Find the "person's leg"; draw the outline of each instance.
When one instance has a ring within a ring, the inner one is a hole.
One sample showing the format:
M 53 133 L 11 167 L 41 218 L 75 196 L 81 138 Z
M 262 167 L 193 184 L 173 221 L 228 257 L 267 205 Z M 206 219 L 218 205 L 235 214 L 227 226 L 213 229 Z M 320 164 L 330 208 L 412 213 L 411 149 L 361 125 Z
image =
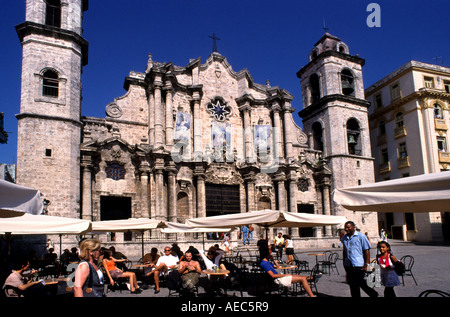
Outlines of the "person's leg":
M 395 290 L 394 292 L 394 287 L 385 287 L 384 293 L 384 297 L 388 297 L 391 298 L 396 297 Z
M 135 284 L 133 276 L 133 273 L 129 272 L 123 272 L 122 277 L 127 277 L 129 278 L 130 290 L 132 292 L 136 291 L 135 290 Z
M 357 273 L 355 273 L 355 269 L 356 268 L 344 266 L 346 272 L 347 282 L 350 288 L 351 297 L 356 298 L 357 298 L 361 297 L 360 288 L 357 277 L 356 278 Z
M 297 275 L 293 275 L 292 278 L 292 283 L 301 283 L 302 286 L 310 297 L 316 297 L 312 291 L 310 287 L 309 283 L 306 276 Z

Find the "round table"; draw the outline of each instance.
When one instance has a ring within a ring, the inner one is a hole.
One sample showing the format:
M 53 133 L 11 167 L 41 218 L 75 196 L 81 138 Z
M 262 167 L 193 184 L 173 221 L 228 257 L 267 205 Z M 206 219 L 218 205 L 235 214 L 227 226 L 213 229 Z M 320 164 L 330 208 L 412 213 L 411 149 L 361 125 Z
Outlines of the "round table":
M 220 280 L 225 280 L 225 276 L 230 273 L 230 271 L 221 269 L 217 270 L 209 269 L 205 269 L 207 270 L 203 270 L 202 272 L 210 276 L 213 276 L 218 277 L 214 284 L 217 290 L 221 289 L 220 288 L 219 283 Z M 223 284 L 224 296 L 227 296 L 227 290 L 226 292 L 225 281 Z
M 323 256 L 326 254 L 322 253 L 311 253 L 307 255 L 315 256 L 316 258 L 316 266 L 318 263 L 318 256 Z

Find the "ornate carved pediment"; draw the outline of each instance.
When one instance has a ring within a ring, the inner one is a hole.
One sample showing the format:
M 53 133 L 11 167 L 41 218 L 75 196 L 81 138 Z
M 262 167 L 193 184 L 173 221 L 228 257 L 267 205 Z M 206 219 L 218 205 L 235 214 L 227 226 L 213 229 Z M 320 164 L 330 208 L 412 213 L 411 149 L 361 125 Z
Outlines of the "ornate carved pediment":
M 232 167 L 230 166 L 226 166 L 214 165 L 209 167 L 205 174 L 205 181 L 210 183 L 219 184 L 235 185 L 244 183 L 241 174 Z

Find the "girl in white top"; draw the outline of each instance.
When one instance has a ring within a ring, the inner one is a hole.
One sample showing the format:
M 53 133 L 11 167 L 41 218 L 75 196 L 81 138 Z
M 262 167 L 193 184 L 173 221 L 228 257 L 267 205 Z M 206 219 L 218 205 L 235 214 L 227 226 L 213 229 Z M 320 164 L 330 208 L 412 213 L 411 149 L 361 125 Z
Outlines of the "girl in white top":
M 286 234 L 286 235 L 283 236 L 285 241 L 285 251 L 287 258 L 287 262 L 288 264 L 292 264 L 294 261 L 294 250 L 293 241 L 290 236 Z

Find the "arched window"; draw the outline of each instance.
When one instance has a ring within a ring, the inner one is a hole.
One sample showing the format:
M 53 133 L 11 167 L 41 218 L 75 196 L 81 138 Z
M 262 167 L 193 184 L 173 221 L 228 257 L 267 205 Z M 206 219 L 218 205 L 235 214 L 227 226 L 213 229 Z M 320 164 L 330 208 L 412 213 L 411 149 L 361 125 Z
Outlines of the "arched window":
M 311 103 L 313 103 L 318 100 L 320 99 L 320 87 L 319 76 L 316 74 L 312 74 L 310 77 L 309 81 L 311 89 Z
M 45 24 L 49 26 L 60 27 L 61 27 L 61 1 L 59 0 L 45 0 L 46 6 L 46 15 Z
M 360 134 L 360 128 L 359 124 L 357 120 L 353 118 L 352 118 L 347 121 L 347 138 L 348 150 L 349 154 L 357 155 L 361 155 L 362 151 L 361 141 Z
M 46 70 L 43 75 L 43 79 L 42 94 L 43 96 L 58 97 L 59 86 L 58 75 L 55 71 L 51 70 Z
M 314 150 L 324 151 L 323 150 L 323 137 L 322 126 L 319 122 L 315 122 L 312 126 L 313 137 L 314 145 Z
M 354 85 L 354 79 L 353 75 L 350 70 L 346 69 L 343 69 L 341 73 L 341 77 L 342 93 L 345 95 L 350 96 L 354 96 L 354 90 L 355 92 Z

